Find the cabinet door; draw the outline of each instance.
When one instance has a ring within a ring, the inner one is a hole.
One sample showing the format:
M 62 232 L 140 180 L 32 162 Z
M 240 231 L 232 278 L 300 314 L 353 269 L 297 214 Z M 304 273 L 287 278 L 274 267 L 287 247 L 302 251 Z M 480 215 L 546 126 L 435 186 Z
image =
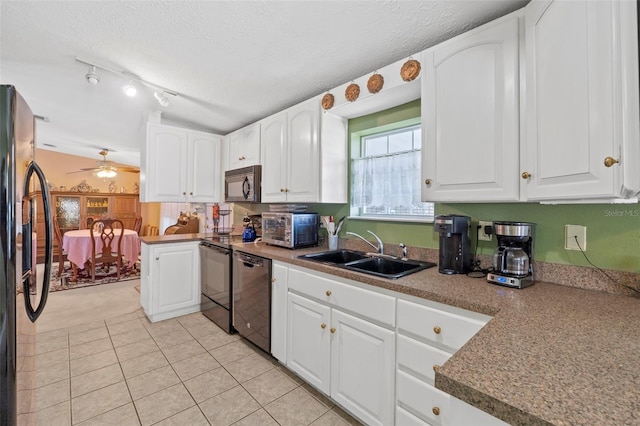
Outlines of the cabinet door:
M 366 321 L 334 309 L 332 313 L 331 356 L 331 397 L 342 406 L 370 425 L 393 425 L 394 399 L 395 347 L 395 333 Z
M 422 174 L 423 180 L 422 201 L 514 201 L 518 199 L 519 171 L 519 117 L 518 16 L 511 16 L 455 39 L 425 53 L 423 58 L 425 73 L 422 79 L 422 111 L 423 129 Z
M 228 170 L 231 170 L 244 167 L 244 129 L 240 129 L 228 135 L 229 153 L 229 163 Z
M 200 299 L 198 248 L 197 244 L 187 244 L 183 245 L 172 245 L 168 247 L 153 247 L 151 253 L 153 268 L 150 284 L 154 288 L 152 299 L 153 310 L 152 314 L 156 316 L 163 313 L 187 308 L 199 305 Z
M 83 219 L 82 214 L 82 202 L 83 200 L 81 196 L 64 196 L 58 195 L 54 197 L 54 214 L 57 218 L 61 232 L 63 233 L 69 230 L 84 229 L 85 227 L 82 223 Z
M 262 202 L 282 202 L 286 201 L 287 158 L 285 145 L 287 116 L 286 112 L 283 112 L 267 118 L 261 122 L 261 149 L 262 175 Z
M 243 129 L 243 144 L 244 150 L 243 155 L 243 167 L 260 164 L 260 154 L 261 128 L 260 123 L 255 123 Z
M 122 220 L 123 224 L 126 229 L 134 229 L 136 217 L 140 215 L 140 206 L 138 198 L 134 196 L 127 196 L 117 195 L 111 197 L 111 217 Z
M 36 216 L 35 231 L 37 235 L 37 263 L 44 263 L 44 259 L 46 252 L 45 220 L 44 219 L 44 208 L 42 196 L 40 195 L 34 195 L 36 207 Z M 54 258 L 54 262 L 57 260 L 56 253 L 58 253 L 58 239 L 53 235 L 53 246 L 52 251 Z M 55 196 L 52 195 L 51 201 L 55 206 Z
M 612 1 L 573 1 L 533 2 L 526 8 L 526 78 L 527 150 L 522 160 L 523 172 L 531 173 L 531 177 L 522 183 L 528 199 L 565 199 L 610 196 L 614 194 L 614 173 L 618 166 L 607 168 L 604 164 L 605 156 L 617 157 L 618 143 L 614 121 L 617 109 L 613 101 L 616 82 L 613 73 L 616 68 L 614 42 L 618 36 L 612 17 Z
M 229 135 L 229 170 L 260 164 L 260 140 L 261 136 L 260 131 L 260 123 L 254 123 Z
M 101 218 L 105 218 L 110 216 L 110 196 L 84 196 L 83 199 L 84 213 L 83 215 L 85 219 L 84 225 L 88 225 L 86 221 L 89 218 L 97 219 Z
M 330 311 L 329 307 L 289 292 L 287 306 L 287 367 L 298 374 L 306 381 L 329 396 L 330 390 Z
M 288 130 L 287 134 L 288 164 L 288 171 L 286 187 L 287 202 L 318 202 L 319 184 L 319 154 L 318 149 L 319 103 L 313 98 L 311 101 L 300 104 L 288 110 Z
M 286 351 L 287 323 L 287 299 L 288 289 L 287 285 L 289 268 L 274 261 L 272 267 L 272 297 L 271 320 L 271 354 L 283 364 L 287 364 Z
M 209 134 L 196 132 L 189 132 L 188 136 L 189 142 L 189 153 L 188 158 L 191 165 L 188 169 L 187 200 L 194 202 L 221 202 L 221 197 L 220 191 L 222 174 L 221 171 L 222 163 L 220 154 L 221 150 L 221 137 Z
M 149 124 L 146 151 L 146 170 L 141 170 L 141 181 L 144 187 L 143 193 L 145 197 L 143 201 L 164 202 L 184 202 L 187 185 L 187 158 L 188 154 L 187 143 L 187 131 L 169 126 Z

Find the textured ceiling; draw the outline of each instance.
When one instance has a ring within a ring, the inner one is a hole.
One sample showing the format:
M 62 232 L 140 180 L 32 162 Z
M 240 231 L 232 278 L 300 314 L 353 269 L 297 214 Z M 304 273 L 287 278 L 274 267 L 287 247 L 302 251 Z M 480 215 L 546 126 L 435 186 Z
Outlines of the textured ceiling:
M 112 148 L 110 159 L 126 164 L 139 165 L 139 150 L 144 138 L 147 113 L 150 109 L 163 110 L 163 120 L 184 126 L 224 134 L 403 58 L 524 6 L 528 0 L 464 1 L 298 1 L 0 1 L 0 82 L 16 85 L 36 114 L 48 117 L 51 122 L 38 124 L 38 147 L 98 158 L 98 148 Z M 153 87 L 139 87 L 138 97 L 126 98 L 120 89 L 127 82 L 117 75 L 98 71 L 102 79 L 98 86 L 87 85 L 84 77 L 89 67 L 75 61 L 76 57 L 130 73 L 179 93 L 165 109 L 153 99 Z

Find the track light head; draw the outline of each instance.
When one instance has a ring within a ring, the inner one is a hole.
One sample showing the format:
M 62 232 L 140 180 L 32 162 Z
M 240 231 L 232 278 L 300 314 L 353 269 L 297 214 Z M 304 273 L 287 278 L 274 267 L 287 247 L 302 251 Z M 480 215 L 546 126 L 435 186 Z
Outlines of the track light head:
M 134 97 L 135 96 L 137 92 L 137 89 L 133 83 L 131 79 L 128 84 L 123 87 L 123 91 L 126 95 L 130 97 Z
M 164 91 L 160 92 L 156 91 L 154 94 L 155 99 L 156 99 L 161 106 L 166 107 L 169 105 L 169 101 L 167 95 Z
M 97 85 L 100 81 L 100 77 L 96 73 L 96 68 L 95 66 L 91 66 L 89 70 L 85 76 L 87 83 L 88 83 L 92 85 Z

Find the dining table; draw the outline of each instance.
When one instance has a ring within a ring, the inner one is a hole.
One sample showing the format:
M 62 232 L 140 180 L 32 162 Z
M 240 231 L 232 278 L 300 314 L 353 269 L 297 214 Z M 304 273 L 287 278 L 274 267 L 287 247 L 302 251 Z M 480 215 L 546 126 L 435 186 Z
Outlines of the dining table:
M 73 274 L 72 281 L 77 281 L 78 273 L 78 269 L 83 269 L 86 262 L 92 258 L 92 248 L 93 244 L 89 228 L 88 229 L 74 230 L 65 232 L 63 236 L 63 248 L 67 255 L 73 269 Z M 140 240 L 136 231 L 128 229 L 113 229 L 116 236 L 122 234 L 121 253 L 124 258 L 123 266 L 127 266 L 137 261 L 139 250 L 140 252 Z M 102 241 L 100 237 L 100 233 L 96 232 L 94 238 L 96 245 L 96 253 L 101 252 L 103 245 Z M 116 237 L 112 244 L 112 248 L 116 248 Z

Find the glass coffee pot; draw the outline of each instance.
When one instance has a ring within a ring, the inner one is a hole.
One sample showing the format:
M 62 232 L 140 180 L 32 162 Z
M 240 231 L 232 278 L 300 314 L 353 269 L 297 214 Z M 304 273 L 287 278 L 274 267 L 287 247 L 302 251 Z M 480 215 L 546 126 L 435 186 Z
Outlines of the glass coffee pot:
M 526 276 L 529 272 L 529 255 L 520 247 L 508 247 L 500 246 L 493 255 L 493 267 L 496 272 L 518 276 Z

